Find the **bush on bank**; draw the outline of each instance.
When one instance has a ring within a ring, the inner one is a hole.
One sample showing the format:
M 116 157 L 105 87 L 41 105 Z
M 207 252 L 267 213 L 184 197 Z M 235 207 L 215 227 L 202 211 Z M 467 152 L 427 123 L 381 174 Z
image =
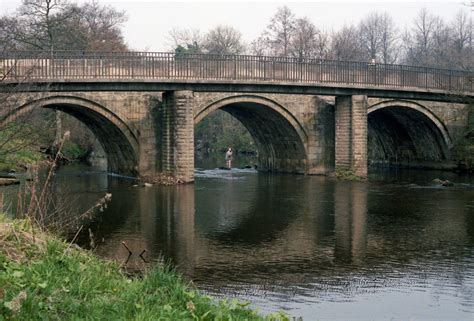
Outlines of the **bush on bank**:
M 263 317 L 243 303 L 236 301 L 216 301 L 200 293 L 182 280 L 176 273 L 166 266 L 158 266 L 145 274 L 143 278 L 130 279 L 122 272 L 117 264 L 99 259 L 89 252 L 63 242 L 52 236 L 38 231 L 26 220 L 10 220 L 0 215 L 0 319 L 15 320 L 49 319 L 70 320 L 83 319 L 132 320 L 289 320 L 286 316 L 280 313 Z

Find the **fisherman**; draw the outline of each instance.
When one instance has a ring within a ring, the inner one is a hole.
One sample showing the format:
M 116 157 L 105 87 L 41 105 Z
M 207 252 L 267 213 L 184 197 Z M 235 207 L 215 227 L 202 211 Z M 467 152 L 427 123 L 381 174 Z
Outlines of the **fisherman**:
M 225 155 L 226 165 L 228 169 L 231 169 L 231 165 L 233 157 L 232 147 L 228 147 L 228 149 Z

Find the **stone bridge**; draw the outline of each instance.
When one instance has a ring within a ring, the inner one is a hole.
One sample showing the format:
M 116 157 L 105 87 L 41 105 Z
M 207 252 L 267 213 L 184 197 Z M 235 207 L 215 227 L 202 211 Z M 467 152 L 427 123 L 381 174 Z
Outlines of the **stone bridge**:
M 258 151 L 258 170 L 265 171 L 310 174 L 329 174 L 337 168 L 351 170 L 359 176 L 366 176 L 369 163 L 435 168 L 453 166 L 450 153 L 454 142 L 461 137 L 468 127 L 469 102 L 474 96 L 472 74 L 455 71 L 380 64 L 334 62 L 328 61 L 246 56 L 175 55 L 156 53 L 101 54 L 32 53 L 19 52 L 0 57 L 0 70 L 4 79 L 0 87 L 6 97 L 0 119 L 0 126 L 15 120 L 36 108 L 53 108 L 69 114 L 86 124 L 97 137 L 106 152 L 110 171 L 135 175 L 151 175 L 162 173 L 179 177 L 187 182 L 193 181 L 194 161 L 194 126 L 218 108 L 228 112 L 246 127 L 255 141 Z

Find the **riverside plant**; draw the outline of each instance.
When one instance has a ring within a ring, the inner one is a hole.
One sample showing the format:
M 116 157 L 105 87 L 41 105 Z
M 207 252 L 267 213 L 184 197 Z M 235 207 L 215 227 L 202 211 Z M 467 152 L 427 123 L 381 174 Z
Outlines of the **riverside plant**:
M 46 175 L 43 181 L 40 182 L 38 171 L 40 169 L 38 164 L 32 165 L 27 173 L 27 179 L 23 189 L 20 189 L 17 196 L 17 213 L 16 217 L 30 219 L 33 225 L 44 231 L 48 230 L 57 233 L 71 232 L 69 231 L 79 228 L 78 225 L 85 220 L 91 219 L 97 210 L 101 211 L 107 207 L 107 203 L 111 201 L 112 197 L 112 193 L 107 193 L 93 204 L 90 208 L 78 215 L 71 215 L 72 210 L 70 206 L 71 202 L 65 199 L 64 192 L 60 193 L 54 193 L 51 188 L 54 176 L 59 162 L 62 156 L 61 152 L 66 141 L 71 134 L 67 130 L 60 141 L 56 152 L 53 158 L 46 163 Z

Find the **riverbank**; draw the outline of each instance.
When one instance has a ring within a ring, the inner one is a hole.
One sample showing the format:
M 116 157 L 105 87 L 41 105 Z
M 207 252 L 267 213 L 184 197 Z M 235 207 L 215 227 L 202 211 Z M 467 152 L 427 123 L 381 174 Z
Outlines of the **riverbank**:
M 51 319 L 72 320 L 80 319 L 141 320 L 288 320 L 286 316 L 278 314 L 263 317 L 243 303 L 235 301 L 217 301 L 202 294 L 184 281 L 179 275 L 167 266 L 159 265 L 149 271 L 141 278 L 129 279 L 116 263 L 102 260 L 90 252 L 64 242 L 49 234 L 39 231 L 26 220 L 11 220 L 0 214 L 0 315 L 13 320 Z

